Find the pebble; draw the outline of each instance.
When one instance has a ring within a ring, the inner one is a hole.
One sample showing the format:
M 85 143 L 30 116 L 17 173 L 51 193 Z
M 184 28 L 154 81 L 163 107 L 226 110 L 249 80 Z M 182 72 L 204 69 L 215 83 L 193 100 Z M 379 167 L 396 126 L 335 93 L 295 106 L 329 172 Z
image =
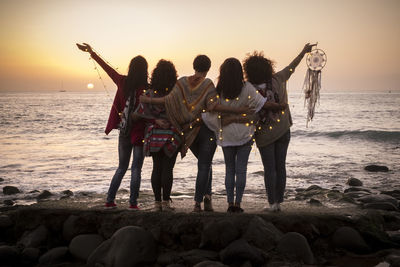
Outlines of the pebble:
M 390 169 L 386 166 L 374 165 L 369 165 L 364 168 L 366 171 L 373 172 L 388 172 L 389 170 Z

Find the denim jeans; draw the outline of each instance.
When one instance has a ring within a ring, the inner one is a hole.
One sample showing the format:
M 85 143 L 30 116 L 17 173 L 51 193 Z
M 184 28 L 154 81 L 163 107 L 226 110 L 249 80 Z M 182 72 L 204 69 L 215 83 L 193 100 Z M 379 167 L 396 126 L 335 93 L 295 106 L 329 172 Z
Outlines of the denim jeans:
M 286 157 L 291 135 L 289 130 L 285 134 L 273 143 L 268 145 L 264 147 L 259 148 L 264 168 L 264 180 L 269 204 L 279 203 L 283 202 L 284 193 L 286 185 Z
M 165 201 L 171 200 L 170 199 L 171 192 L 173 180 L 173 170 L 176 160 L 178 152 L 176 152 L 170 157 L 167 156 L 162 149 L 156 153 L 151 153 L 153 161 L 153 168 L 151 177 L 151 181 L 153 192 L 155 197 L 155 201 L 161 201 L 161 199 Z
M 131 154 L 133 154 L 133 157 L 131 169 L 130 196 L 130 204 L 137 205 L 137 199 L 139 195 L 139 191 L 141 180 L 141 171 L 144 159 L 143 146 L 133 146 L 131 143 L 130 136 L 126 137 L 120 135 L 118 144 L 119 164 L 117 169 L 111 181 L 107 196 L 107 202 L 113 202 L 122 180 L 128 168 L 130 160 Z
M 198 161 L 198 169 L 197 173 L 195 191 L 195 195 L 194 200 L 199 203 L 203 202 L 204 195 L 211 195 L 212 187 L 212 160 L 216 149 L 216 145 L 215 134 L 205 125 L 203 123 L 196 138 L 190 147 L 190 149 L 197 159 Z
M 227 195 L 227 203 L 234 203 L 234 191 L 236 186 L 236 198 L 235 203 L 241 203 L 246 183 L 246 177 L 248 160 L 252 145 L 253 141 L 250 141 L 245 144 L 238 146 L 230 146 L 222 147 L 225 163 L 226 170 L 225 177 L 225 184 Z

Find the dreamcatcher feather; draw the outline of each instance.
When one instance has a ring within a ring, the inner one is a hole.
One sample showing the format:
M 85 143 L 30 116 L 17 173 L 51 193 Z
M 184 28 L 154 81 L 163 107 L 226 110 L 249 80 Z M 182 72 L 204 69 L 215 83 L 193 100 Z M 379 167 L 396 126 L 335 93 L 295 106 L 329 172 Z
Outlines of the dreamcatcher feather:
M 307 107 L 308 112 L 307 113 L 307 120 L 306 125 L 308 128 L 308 123 L 312 120 L 314 116 L 315 108 L 316 104 L 319 103 L 320 96 L 321 82 L 321 69 L 325 66 L 327 59 L 326 54 L 320 49 L 313 49 L 307 56 L 306 61 L 308 68 L 305 78 L 303 86 L 303 90 L 305 98 L 304 106 Z

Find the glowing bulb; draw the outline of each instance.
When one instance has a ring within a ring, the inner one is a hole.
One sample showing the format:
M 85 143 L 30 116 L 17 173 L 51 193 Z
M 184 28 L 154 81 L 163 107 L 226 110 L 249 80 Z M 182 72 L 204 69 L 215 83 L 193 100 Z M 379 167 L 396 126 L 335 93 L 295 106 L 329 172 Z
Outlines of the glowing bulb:
M 146 93 L 146 90 L 144 88 L 143 93 Z
M 215 100 L 213 98 L 209 100 L 212 102 Z
M 88 89 L 93 89 L 94 88 L 94 84 L 92 83 L 88 83 L 87 86 Z
M 288 70 L 291 72 L 293 72 L 293 69 L 291 68 Z
M 222 128 L 218 131 L 222 132 L 223 131 Z
M 218 98 L 219 98 L 219 95 L 215 96 Z
M 182 137 L 184 134 L 184 132 L 181 132 Z
M 165 88 L 165 91 L 168 92 L 169 88 Z
M 210 141 L 213 141 L 213 138 L 210 138 Z
M 285 114 L 284 110 L 283 112 L 282 110 L 282 114 Z
M 240 99 L 237 97 L 236 100 L 237 101 Z
M 191 124 L 189 127 L 191 130 L 193 128 Z
M 199 123 L 200 119 L 199 118 L 196 119 Z
M 258 129 L 261 130 L 261 126 L 259 126 Z
M 252 121 L 249 123 L 253 124 L 255 122 Z
M 255 139 L 253 137 L 252 141 L 255 142 Z
M 203 113 L 207 111 L 205 110 L 204 108 L 202 111 Z
M 191 106 L 191 109 L 194 110 L 196 108 L 193 106 Z
M 227 98 L 224 100 L 227 102 L 229 102 L 229 99 Z
M 174 141 L 174 138 L 172 136 L 171 141 Z
M 272 130 L 272 126 L 270 126 L 269 129 Z
M 277 119 L 277 122 L 280 122 L 280 119 Z
M 250 124 L 248 123 L 244 124 L 248 127 Z
M 243 112 L 242 116 L 245 117 L 248 115 L 244 113 Z
M 219 136 L 219 140 L 222 140 L 224 138 L 220 137 Z
M 218 115 L 218 119 L 221 119 L 221 115 Z
M 154 94 L 157 94 L 157 90 L 156 91 L 155 89 Z
M 251 96 L 249 94 L 248 99 L 251 99 Z
M 186 101 L 185 100 L 182 101 L 185 105 Z
M 142 143 L 146 142 L 144 141 L 146 140 L 142 140 Z

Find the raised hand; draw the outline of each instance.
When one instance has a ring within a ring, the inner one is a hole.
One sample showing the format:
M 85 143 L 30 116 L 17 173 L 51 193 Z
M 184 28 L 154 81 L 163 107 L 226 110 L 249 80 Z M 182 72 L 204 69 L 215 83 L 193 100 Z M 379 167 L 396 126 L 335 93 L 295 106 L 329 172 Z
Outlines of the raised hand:
M 92 53 L 93 51 L 90 45 L 86 43 L 80 44 L 76 43 L 76 44 L 78 48 L 79 49 L 85 52 L 87 52 Z
M 302 52 L 305 54 L 306 53 L 307 53 L 311 52 L 312 48 L 317 45 L 317 43 L 313 44 L 308 43 L 306 44 L 305 45 Z

